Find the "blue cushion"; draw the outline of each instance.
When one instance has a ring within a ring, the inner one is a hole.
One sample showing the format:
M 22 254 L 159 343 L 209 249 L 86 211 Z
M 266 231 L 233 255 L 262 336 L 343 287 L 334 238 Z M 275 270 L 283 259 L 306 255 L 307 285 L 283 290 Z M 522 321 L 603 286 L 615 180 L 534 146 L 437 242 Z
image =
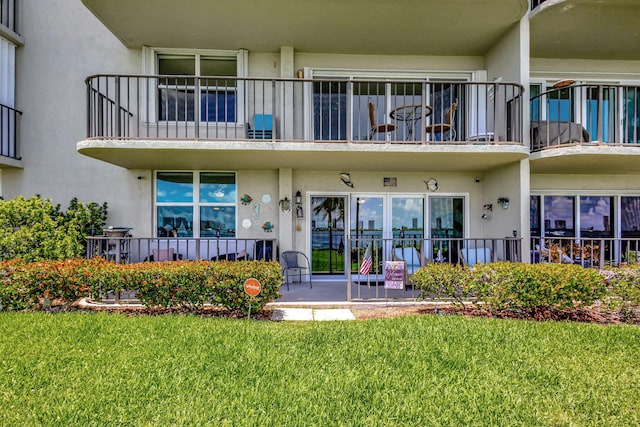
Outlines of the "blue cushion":
M 259 131 L 271 131 L 273 128 L 273 119 L 271 114 L 255 114 L 254 119 L 254 130 Z

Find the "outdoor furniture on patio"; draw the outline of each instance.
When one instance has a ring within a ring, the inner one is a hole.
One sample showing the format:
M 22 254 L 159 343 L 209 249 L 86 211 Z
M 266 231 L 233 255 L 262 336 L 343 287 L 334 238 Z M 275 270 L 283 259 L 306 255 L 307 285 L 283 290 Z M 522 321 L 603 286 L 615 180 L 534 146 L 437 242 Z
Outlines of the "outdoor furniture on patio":
M 247 134 L 248 138 L 253 139 L 272 139 L 273 133 L 273 116 L 270 114 L 254 114 L 254 124 L 253 129 L 249 123 L 247 123 Z
M 170 248 L 166 249 L 152 249 L 152 256 L 150 257 L 150 261 L 160 262 L 167 261 L 174 261 L 178 259 L 175 253 L 174 255 L 174 248 Z
M 470 267 L 478 263 L 489 263 L 492 261 L 491 250 L 490 248 L 481 247 L 479 248 L 461 248 L 459 254 L 462 261 L 463 265 Z
M 456 139 L 456 132 L 454 126 L 455 113 L 457 109 L 457 97 L 446 111 L 444 123 L 435 123 L 427 126 L 426 128 L 427 136 L 431 136 L 431 140 L 435 141 L 452 140 Z
M 392 260 L 405 261 L 406 268 L 405 269 L 408 275 L 415 273 L 418 269 L 422 267 L 422 261 L 421 257 L 419 253 L 415 247 L 397 247 L 392 249 Z
M 410 105 L 405 105 L 397 107 L 390 112 L 390 117 L 395 120 L 406 122 L 407 136 L 407 141 L 413 141 L 413 132 L 417 121 L 432 114 L 432 107 L 428 106 L 424 106 L 421 104 L 414 104 Z
M 307 275 L 310 287 L 312 289 L 311 269 L 309 260 L 306 255 L 301 252 L 295 251 L 286 251 L 281 254 L 280 259 L 283 268 L 284 280 L 287 286 L 287 290 L 289 290 L 290 280 L 291 276 L 298 277 L 298 282 L 302 283 L 303 276 Z
M 584 142 L 589 142 L 590 138 L 589 134 L 581 124 L 572 122 L 532 120 L 531 123 L 531 141 L 533 149 L 539 149 L 551 146 Z
M 391 123 L 386 123 L 376 124 L 375 117 L 375 108 L 373 103 L 369 102 L 368 106 L 369 112 L 370 127 L 369 140 L 372 140 L 376 133 L 384 133 L 391 132 L 396 130 L 396 125 Z

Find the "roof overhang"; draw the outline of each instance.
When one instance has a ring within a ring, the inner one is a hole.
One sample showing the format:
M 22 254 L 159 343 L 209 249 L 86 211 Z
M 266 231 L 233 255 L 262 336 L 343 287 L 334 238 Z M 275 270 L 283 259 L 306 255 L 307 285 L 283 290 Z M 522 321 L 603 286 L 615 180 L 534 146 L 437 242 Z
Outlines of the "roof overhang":
M 274 0 L 270 1 L 238 0 L 211 1 L 207 0 L 156 0 L 152 3 L 145 0 L 82 0 L 88 9 L 128 47 L 137 48 L 143 45 L 157 47 L 235 49 L 244 48 L 252 51 L 275 52 L 288 45 L 298 51 L 329 53 L 414 55 L 457 55 L 474 56 L 486 54 L 528 11 L 528 0 L 397 0 L 382 2 L 367 0 Z
M 302 170 L 327 170 L 374 171 L 387 170 L 420 171 L 482 172 L 525 159 L 528 155 L 528 149 L 521 144 L 471 145 L 436 144 L 428 145 L 393 144 L 301 143 L 221 141 L 136 141 L 114 140 L 86 140 L 78 143 L 77 148 L 81 154 L 129 169 L 173 170 L 186 169 L 200 169 L 269 170 L 287 168 Z
M 636 0 L 547 0 L 530 13 L 530 42 L 531 58 L 555 58 L 640 60 L 640 27 L 637 22 L 640 15 L 640 1 Z
M 605 145 L 593 146 L 575 145 L 544 150 L 530 155 L 530 169 L 532 173 L 580 174 L 584 173 L 593 174 L 624 174 L 640 172 L 640 147 L 609 147 Z

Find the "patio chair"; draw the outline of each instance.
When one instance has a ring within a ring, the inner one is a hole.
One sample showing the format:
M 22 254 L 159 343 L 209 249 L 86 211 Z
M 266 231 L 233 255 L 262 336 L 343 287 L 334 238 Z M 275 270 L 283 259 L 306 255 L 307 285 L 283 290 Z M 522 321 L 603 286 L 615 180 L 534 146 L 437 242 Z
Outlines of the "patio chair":
M 291 277 L 298 277 L 298 282 L 302 283 L 303 276 L 307 275 L 310 287 L 312 289 L 312 284 L 310 262 L 306 255 L 301 252 L 295 251 L 285 251 L 281 253 L 280 259 L 283 269 L 284 279 L 287 286 L 287 290 L 289 290 L 290 280 Z
M 454 124 L 455 113 L 457 109 L 457 99 L 456 97 L 450 107 L 446 110 L 444 123 L 435 123 L 427 126 L 426 131 L 427 135 L 431 135 L 432 139 L 436 141 L 450 140 L 454 140 L 456 136 L 456 132 L 453 124 Z M 449 134 L 447 138 L 445 138 L 445 134 Z
M 476 264 L 481 263 L 488 263 L 492 262 L 491 249 L 489 248 L 481 247 L 479 248 L 462 248 L 460 251 L 460 257 L 462 261 L 463 265 L 470 267 Z
M 270 114 L 254 114 L 254 125 L 253 129 L 247 122 L 247 134 L 248 138 L 253 139 L 272 139 L 273 133 L 273 116 Z
M 371 126 L 369 136 L 369 140 L 372 140 L 376 133 L 385 133 L 395 131 L 397 125 L 389 123 L 376 124 L 375 117 L 375 108 L 373 103 L 369 102 L 368 104 L 370 125 Z
M 396 247 L 398 248 L 393 248 L 392 257 L 393 260 L 405 261 L 406 267 L 405 271 L 410 275 L 416 272 L 422 265 L 421 257 L 419 253 L 415 247 Z
M 152 255 L 150 259 L 152 261 L 158 262 L 169 261 L 175 261 L 177 258 L 174 252 L 174 248 L 169 248 L 167 249 L 152 249 Z

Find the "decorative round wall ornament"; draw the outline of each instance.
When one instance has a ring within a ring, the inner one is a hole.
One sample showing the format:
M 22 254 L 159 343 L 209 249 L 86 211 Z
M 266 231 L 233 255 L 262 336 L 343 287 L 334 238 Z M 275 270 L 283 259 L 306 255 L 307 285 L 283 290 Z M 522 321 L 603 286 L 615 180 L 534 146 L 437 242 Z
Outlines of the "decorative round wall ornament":
M 252 225 L 252 223 L 250 219 L 247 218 L 242 221 L 242 227 L 245 229 L 250 229 Z
M 425 181 L 425 183 L 429 191 L 434 192 L 438 190 L 438 183 L 436 179 L 434 178 L 429 178 L 429 179 Z
M 272 200 L 270 194 L 266 193 L 262 195 L 262 199 L 261 199 L 264 204 L 269 204 L 271 201 Z

